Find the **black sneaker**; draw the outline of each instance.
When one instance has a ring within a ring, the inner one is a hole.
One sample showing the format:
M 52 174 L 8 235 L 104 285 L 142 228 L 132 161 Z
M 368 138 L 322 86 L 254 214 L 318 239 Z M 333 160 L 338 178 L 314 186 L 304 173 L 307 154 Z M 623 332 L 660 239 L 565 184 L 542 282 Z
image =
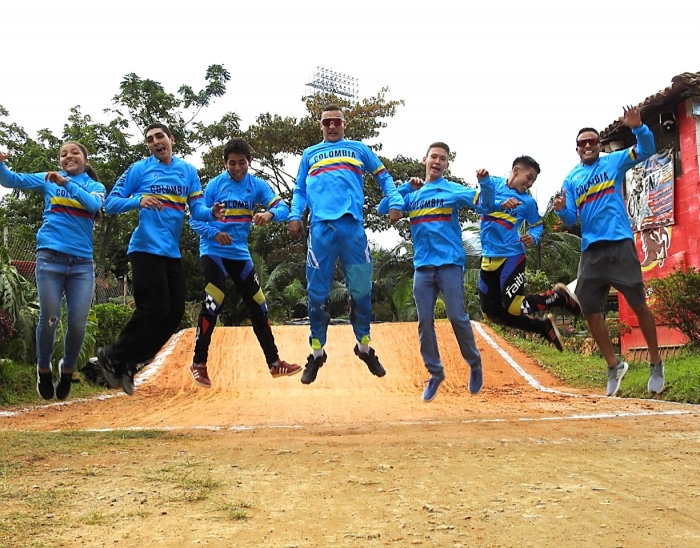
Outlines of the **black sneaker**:
M 575 293 L 571 292 L 565 284 L 561 283 L 557 283 L 554 287 L 554 291 L 559 297 L 561 304 L 561 306 L 575 316 L 579 316 L 582 314 L 580 303 Z
M 551 343 L 556 347 L 558 351 L 563 352 L 564 348 L 563 341 L 558 330 L 556 326 L 554 317 L 552 314 L 548 314 L 547 318 L 544 320 L 545 326 L 545 331 L 542 335 L 545 339 Z
M 114 388 L 121 389 L 123 388 L 122 379 L 122 367 L 110 357 L 110 347 L 100 347 L 97 351 L 97 361 L 103 376 L 109 387 Z
M 52 377 L 52 373 L 50 370 L 47 372 L 42 372 L 37 367 L 37 384 L 36 386 L 38 394 L 45 400 L 50 400 L 54 398 L 55 394 L 55 390 Z
M 72 373 L 65 373 L 61 372 L 59 381 L 55 385 L 55 394 L 56 398 L 60 400 L 64 400 L 70 395 L 72 383 Z
M 307 359 L 307 363 L 301 378 L 301 382 L 304 384 L 309 384 L 315 381 L 317 376 L 318 370 L 324 364 L 327 359 L 327 355 L 324 349 L 323 357 L 314 358 L 313 354 L 309 355 Z
M 134 393 L 135 386 L 134 381 L 134 375 L 137 368 L 132 364 L 127 364 L 121 378 L 121 386 L 123 390 L 127 395 L 132 396 Z
M 354 348 L 354 353 L 364 362 L 365 362 L 369 369 L 372 374 L 378 377 L 382 377 L 387 373 L 379 361 L 375 353 L 374 349 L 370 348 L 368 353 L 362 353 L 356 345 Z

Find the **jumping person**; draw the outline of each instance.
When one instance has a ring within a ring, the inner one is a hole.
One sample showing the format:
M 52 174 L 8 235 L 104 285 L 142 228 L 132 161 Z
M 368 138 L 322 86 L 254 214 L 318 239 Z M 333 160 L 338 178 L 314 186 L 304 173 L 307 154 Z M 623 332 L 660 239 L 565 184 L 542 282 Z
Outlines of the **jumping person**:
M 294 190 L 288 228 L 291 233 L 301 236 L 303 232 L 301 218 L 308 204 L 310 215 L 306 270 L 312 353 L 308 358 L 301 382 L 307 385 L 315 380 L 319 369 L 327 359 L 324 348 L 330 316 L 327 301 L 330 294 L 336 259 L 340 260 L 349 293 L 350 319 L 357 342 L 354 352 L 368 367 L 372 374 L 381 378 L 386 373 L 370 343 L 372 257 L 365 232 L 363 220 L 363 172 L 367 171 L 373 175 L 390 201 L 389 217 L 392 224 L 400 219 L 403 200 L 396 190 L 392 177 L 374 153 L 361 142 L 344 139 L 346 123 L 343 111 L 339 106 L 330 104 L 323 108 L 320 123 L 323 141 L 303 151 Z
M 203 387 L 211 387 L 207 366 L 208 352 L 212 335 L 226 295 L 226 274 L 231 277 L 249 311 L 252 327 L 265 356 L 269 371 L 273 378 L 293 375 L 301 371 L 300 365 L 287 363 L 280 358 L 269 321 L 266 303 L 248 247 L 248 239 L 252 223 L 261 227 L 271 221 L 282 222 L 288 218 L 289 209 L 285 202 L 272 191 L 268 183 L 248 173 L 252 157 L 250 146 L 245 140 L 237 138 L 231 140 L 225 145 L 223 154 L 226 171 L 209 182 L 204 191 L 204 203 L 208 206 L 218 203 L 224 204 L 226 209 L 221 220 L 206 222 L 190 220 L 190 227 L 200 235 L 200 265 L 205 281 L 205 298 L 199 315 L 193 362 L 189 369 L 194 382 Z M 252 214 L 256 206 L 263 206 L 267 211 Z
M 542 319 L 532 314 L 561 306 L 576 316 L 581 314 L 580 306 L 574 294 L 563 283 L 558 283 L 549 291 L 537 294 L 526 294 L 525 288 L 526 248 L 538 244 L 543 232 L 543 224 L 534 198 L 528 193 L 540 172 L 540 165 L 530 156 L 520 156 L 513 161 L 511 173 L 507 179 L 490 176 L 487 170 L 481 169 L 477 171 L 477 178 L 482 185 L 488 180 L 495 186 L 497 211 L 482 216 L 481 228 L 482 257 L 479 281 L 479 292 L 481 308 L 485 317 L 494 323 L 538 334 L 556 347 L 559 351 L 563 351 L 563 343 L 552 315 Z M 521 236 L 518 229 L 527 222 L 527 232 Z
M 10 154 L 0 152 L 0 185 L 10 188 L 43 193 L 45 205 L 42 224 L 37 234 L 36 276 L 40 313 L 36 332 L 37 390 L 42 399 L 50 400 L 55 396 L 62 401 L 70 395 L 73 373 L 83 343 L 94 291 L 93 232 L 95 218 L 103 204 L 106 192 L 89 162 L 87 149 L 81 143 L 69 141 L 60 146 L 59 159 L 62 170 L 35 174 L 19 174 L 11 171 L 3 164 Z M 61 300 L 66 295 L 67 319 L 63 356 L 58 365 L 59 380 L 53 384 L 51 360 L 56 331 L 61 315 Z
M 179 246 L 179 241 L 185 215 L 185 206 L 189 205 L 192 218 L 203 221 L 210 221 L 222 216 L 224 208 L 220 203 L 208 208 L 204 203 L 200 181 L 195 167 L 173 155 L 172 148 L 175 140 L 167 126 L 160 123 L 154 123 L 145 128 L 146 143 L 152 155 L 131 165 L 119 179 L 105 201 L 105 212 L 113 214 L 139 209 L 139 222 L 131 237 L 128 252 L 132 270 L 135 311 L 113 344 L 98 349 L 98 363 L 108 384 L 115 389 L 121 387 L 130 396 L 134 390 L 134 374 L 137 364 L 151 360 L 177 329 L 185 310 L 186 282 Z
M 637 145 L 600 157 L 602 149 L 597 130 L 587 127 L 577 133 L 576 147 L 581 163 L 570 172 L 564 181 L 561 193 L 554 198 L 554 209 L 566 225 L 572 225 L 580 218 L 582 233 L 581 254 L 576 292 L 591 332 L 608 366 L 607 396 L 613 396 L 619 391 L 621 381 L 628 369 L 628 364 L 615 355 L 604 318 L 601 312 L 611 285 L 622 293 L 638 319 L 640 328 L 647 343 L 650 363 L 650 375 L 647 386 L 649 393 L 660 393 L 664 387 L 664 366 L 658 348 L 655 317 L 647 304 L 641 268 L 632 233 L 622 192 L 623 183 L 626 171 L 656 153 L 654 137 L 650 129 L 643 123 L 637 107 L 626 107 L 619 122 L 631 130 L 637 140 Z
M 414 249 L 414 272 L 413 290 L 418 316 L 418 330 L 421 354 L 426 368 L 431 375 L 422 396 L 423 401 L 430 402 L 436 397 L 438 388 L 445 378 L 444 368 L 439 354 L 434 322 L 435 306 L 439 290 L 443 293 L 448 320 L 451 324 L 463 357 L 470 367 L 469 391 L 473 394 L 479 394 L 483 384 L 482 360 L 476 345 L 469 317 L 464 308 L 464 273 L 466 258 L 462 241 L 462 231 L 458 216 L 460 208 L 469 207 L 482 213 L 494 211 L 494 192 L 492 182 L 486 179 L 480 190 L 445 180 L 442 175 L 449 166 L 449 146 L 441 141 L 431 144 L 423 160 L 426 172 L 425 182 L 414 178 L 398 187 L 398 191 L 404 198 L 403 210 L 409 213 Z M 381 213 L 386 213 L 389 207 L 388 198 L 384 198 L 377 209 Z

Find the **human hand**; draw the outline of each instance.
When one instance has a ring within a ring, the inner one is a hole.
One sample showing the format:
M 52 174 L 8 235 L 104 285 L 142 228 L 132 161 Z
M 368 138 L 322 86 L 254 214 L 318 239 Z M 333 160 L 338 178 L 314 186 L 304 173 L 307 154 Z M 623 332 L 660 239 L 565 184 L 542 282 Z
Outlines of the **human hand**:
M 394 225 L 402 218 L 403 214 L 401 210 L 395 209 L 390 209 L 389 213 L 390 225 Z
M 299 220 L 293 220 L 288 223 L 288 231 L 293 234 L 298 236 L 302 236 L 303 234 L 303 226 L 301 221 Z
M 553 202 L 553 208 L 557 211 L 561 211 L 565 208 L 566 204 L 566 193 L 565 189 L 562 189 L 561 193 L 556 193 Z
M 258 212 L 253 217 L 253 223 L 257 226 L 263 226 L 273 219 L 274 214 L 270 212 Z
M 10 151 L 6 152 L 4 152 L 0 151 L 0 163 L 4 162 L 12 156 L 12 154 Z
M 47 173 L 45 177 L 45 181 L 49 181 L 60 186 L 65 186 L 68 181 L 64 176 L 57 172 L 53 171 Z
M 520 241 L 526 246 L 524 247 L 530 247 L 534 245 L 535 241 L 534 237 L 531 234 L 527 233 L 520 237 Z
M 213 215 L 215 219 L 219 220 L 223 219 L 225 212 L 225 204 L 221 202 L 218 202 L 213 205 L 212 210 Z
M 642 124 L 641 115 L 639 109 L 633 106 L 623 107 L 623 116 L 619 118 L 620 123 L 630 128 L 639 128 Z
M 232 239 L 230 235 L 225 232 L 220 232 L 216 233 L 215 240 L 221 245 L 229 245 L 232 243 Z
M 408 180 L 414 190 L 418 190 L 424 185 L 424 181 L 421 178 L 417 177 L 412 177 Z
M 489 172 L 485 169 L 481 168 L 476 171 L 476 176 L 478 181 L 480 181 L 485 178 L 489 177 Z
M 145 209 L 153 210 L 162 211 L 163 207 L 162 203 L 160 201 L 157 197 L 153 196 L 143 196 L 140 201 L 139 206 L 140 208 Z
M 511 197 L 506 200 L 502 202 L 501 207 L 502 210 L 513 209 L 522 204 L 522 202 L 516 198 L 515 197 Z

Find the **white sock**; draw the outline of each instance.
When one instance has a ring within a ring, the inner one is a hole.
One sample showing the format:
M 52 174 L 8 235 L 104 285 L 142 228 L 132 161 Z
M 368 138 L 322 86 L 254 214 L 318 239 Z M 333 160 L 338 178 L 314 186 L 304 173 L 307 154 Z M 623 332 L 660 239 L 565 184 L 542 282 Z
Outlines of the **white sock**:
M 271 369 L 277 367 L 279 364 L 279 360 L 276 360 L 275 362 L 268 364 L 269 369 Z
M 358 350 L 362 353 L 366 354 L 370 354 L 369 353 L 370 348 L 368 344 L 363 344 L 359 342 L 358 341 L 357 346 Z
M 324 354 L 323 348 L 319 348 L 321 349 L 313 349 L 313 354 L 314 358 L 324 357 L 323 356 L 323 352 Z

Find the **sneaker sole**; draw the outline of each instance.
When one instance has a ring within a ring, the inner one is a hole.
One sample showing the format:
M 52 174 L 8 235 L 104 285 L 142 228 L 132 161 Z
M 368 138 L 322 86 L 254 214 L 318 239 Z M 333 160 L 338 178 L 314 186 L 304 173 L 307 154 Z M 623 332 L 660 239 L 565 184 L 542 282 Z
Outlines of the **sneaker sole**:
M 548 314 L 547 319 L 551 322 L 552 328 L 555 334 L 556 334 L 556 338 L 559 344 L 559 347 L 554 341 L 550 341 L 555 347 L 559 352 L 564 352 L 564 347 L 563 340 L 557 327 L 555 321 L 553 314 Z
M 561 283 L 557 283 L 554 287 L 563 289 L 576 304 L 578 307 L 578 312 L 570 311 L 576 316 L 582 315 L 582 311 L 580 302 L 575 294 L 576 293 L 571 292 L 565 284 Z
M 196 379 L 194 375 L 190 370 L 190 375 L 194 383 L 201 387 L 207 388 L 211 388 L 211 381 L 209 384 L 205 384 L 197 379 Z

